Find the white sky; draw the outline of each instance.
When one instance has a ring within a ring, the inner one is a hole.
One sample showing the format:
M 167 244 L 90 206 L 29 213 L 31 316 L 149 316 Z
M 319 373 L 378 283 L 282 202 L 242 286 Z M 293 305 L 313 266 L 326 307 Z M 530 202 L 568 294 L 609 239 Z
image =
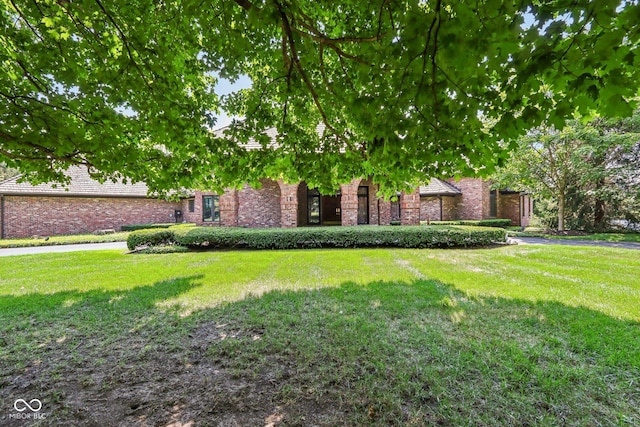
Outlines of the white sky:
M 236 82 L 232 83 L 226 79 L 220 78 L 215 88 L 215 92 L 220 96 L 225 95 L 232 93 L 241 89 L 247 88 L 251 86 L 251 80 L 245 76 L 241 76 Z M 223 112 L 218 116 L 218 119 L 214 128 L 218 129 L 226 126 L 231 123 L 232 117 L 230 117 Z

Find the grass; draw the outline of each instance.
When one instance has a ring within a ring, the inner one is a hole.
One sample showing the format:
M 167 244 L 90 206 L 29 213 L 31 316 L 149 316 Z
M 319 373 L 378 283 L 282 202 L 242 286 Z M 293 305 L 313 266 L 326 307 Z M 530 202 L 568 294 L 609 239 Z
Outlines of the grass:
M 569 240 L 583 240 L 596 241 L 619 242 L 633 242 L 640 243 L 640 233 L 594 233 L 584 236 L 550 236 L 550 238 L 563 238 Z
M 0 239 L 0 248 L 32 247 L 37 246 L 62 245 L 71 244 L 96 243 L 126 241 L 130 232 L 118 232 L 100 235 L 94 234 L 70 235 L 64 235 L 47 237 L 6 239 Z
M 526 229 L 522 232 L 511 229 L 507 232 L 510 236 L 521 237 L 540 237 L 550 239 L 575 240 L 597 241 L 610 242 L 631 242 L 640 243 L 640 233 L 634 232 L 615 233 L 611 232 L 603 233 L 595 233 L 576 235 L 558 235 L 547 233 L 544 229 L 531 227 L 530 229 Z
M 13 257 L 0 261 L 0 400 L 12 402 L 24 396 L 41 398 L 48 415 L 44 425 L 128 424 L 223 425 L 456 425 L 640 425 L 640 258 L 637 251 L 611 248 L 527 246 L 474 250 L 389 250 L 238 251 L 135 256 L 109 251 Z

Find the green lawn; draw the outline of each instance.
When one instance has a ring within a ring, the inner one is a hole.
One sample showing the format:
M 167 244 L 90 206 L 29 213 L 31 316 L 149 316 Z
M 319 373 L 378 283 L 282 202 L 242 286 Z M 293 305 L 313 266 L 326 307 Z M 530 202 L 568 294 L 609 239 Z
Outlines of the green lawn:
M 44 425 L 270 425 L 639 425 L 640 415 L 640 251 L 583 247 L 546 247 L 531 245 L 475 250 L 397 250 L 234 251 L 156 255 L 124 255 L 116 251 L 76 253 L 0 258 L 0 401 L 12 403 L 19 398 L 39 398 L 47 415 Z M 2 409 L 0 422 L 13 412 Z
M 98 243 L 122 241 L 126 241 L 129 234 L 129 232 L 118 232 L 99 235 L 93 234 L 71 235 L 64 235 L 47 237 L 6 239 L 0 239 L 0 248 L 30 247 L 39 246 L 61 245 L 70 244 L 93 243 Z
M 514 236 L 523 237 L 539 237 L 551 239 L 578 240 L 614 242 L 633 242 L 640 243 L 640 233 L 595 233 L 575 236 L 555 235 L 542 232 L 524 232 L 510 231 L 509 234 Z

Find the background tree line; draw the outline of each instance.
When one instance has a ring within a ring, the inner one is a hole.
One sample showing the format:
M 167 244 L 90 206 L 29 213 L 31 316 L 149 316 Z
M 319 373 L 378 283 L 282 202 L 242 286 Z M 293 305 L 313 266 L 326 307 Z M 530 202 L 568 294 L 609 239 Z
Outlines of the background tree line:
M 589 121 L 574 120 L 561 130 L 548 126 L 539 127 L 520 139 L 511 159 L 495 176 L 495 184 L 533 193 L 536 205 L 535 213 L 544 225 L 563 231 L 567 229 L 593 231 L 603 231 L 612 227 L 611 220 L 625 220 L 635 223 L 640 223 L 640 111 L 636 111 L 630 118 L 614 119 L 595 118 Z
M 19 174 L 19 172 L 17 169 L 8 167 L 4 164 L 0 164 L 0 181 L 3 181 Z

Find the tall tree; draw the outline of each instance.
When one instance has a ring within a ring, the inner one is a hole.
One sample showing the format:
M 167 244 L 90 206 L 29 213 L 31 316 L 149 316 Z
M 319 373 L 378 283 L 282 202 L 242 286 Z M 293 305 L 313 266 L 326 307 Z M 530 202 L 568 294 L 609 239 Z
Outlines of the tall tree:
M 19 172 L 15 169 L 6 167 L 6 165 L 0 163 L 0 181 L 4 181 L 5 180 L 13 177 L 19 174 Z
M 559 127 L 576 108 L 583 114 L 593 110 L 615 115 L 631 114 L 640 78 L 640 4 L 630 0 L 483 0 L 472 2 L 437 0 L 375 0 L 371 2 L 312 0 L 182 0 L 170 2 L 147 0 L 0 0 L 0 160 L 29 173 L 32 182 L 62 178 L 61 172 L 71 164 L 85 164 L 101 177 L 126 175 L 134 180 L 144 180 L 154 189 L 204 186 L 218 188 L 266 177 L 305 181 L 328 188 L 357 176 L 372 176 L 390 190 L 430 176 L 490 172 L 502 159 L 515 138 L 545 121 Z M 252 88 L 220 98 L 212 90 L 218 76 L 233 80 L 242 74 L 252 78 Z M 245 120 L 219 133 L 212 133 L 217 111 L 243 116 Z M 250 137 L 263 147 L 259 150 L 245 149 Z
M 494 176 L 496 184 L 534 193 L 537 200 L 551 202 L 542 204 L 545 208 L 537 210 L 543 217 L 552 212 L 556 216 L 558 231 L 564 231 L 566 223 L 572 228 L 600 231 L 609 228 L 611 219 L 640 220 L 640 121 L 640 112 L 625 120 L 596 119 L 589 122 L 573 120 L 561 131 L 547 127 L 541 127 L 519 139 L 518 145 L 507 164 L 498 170 Z

